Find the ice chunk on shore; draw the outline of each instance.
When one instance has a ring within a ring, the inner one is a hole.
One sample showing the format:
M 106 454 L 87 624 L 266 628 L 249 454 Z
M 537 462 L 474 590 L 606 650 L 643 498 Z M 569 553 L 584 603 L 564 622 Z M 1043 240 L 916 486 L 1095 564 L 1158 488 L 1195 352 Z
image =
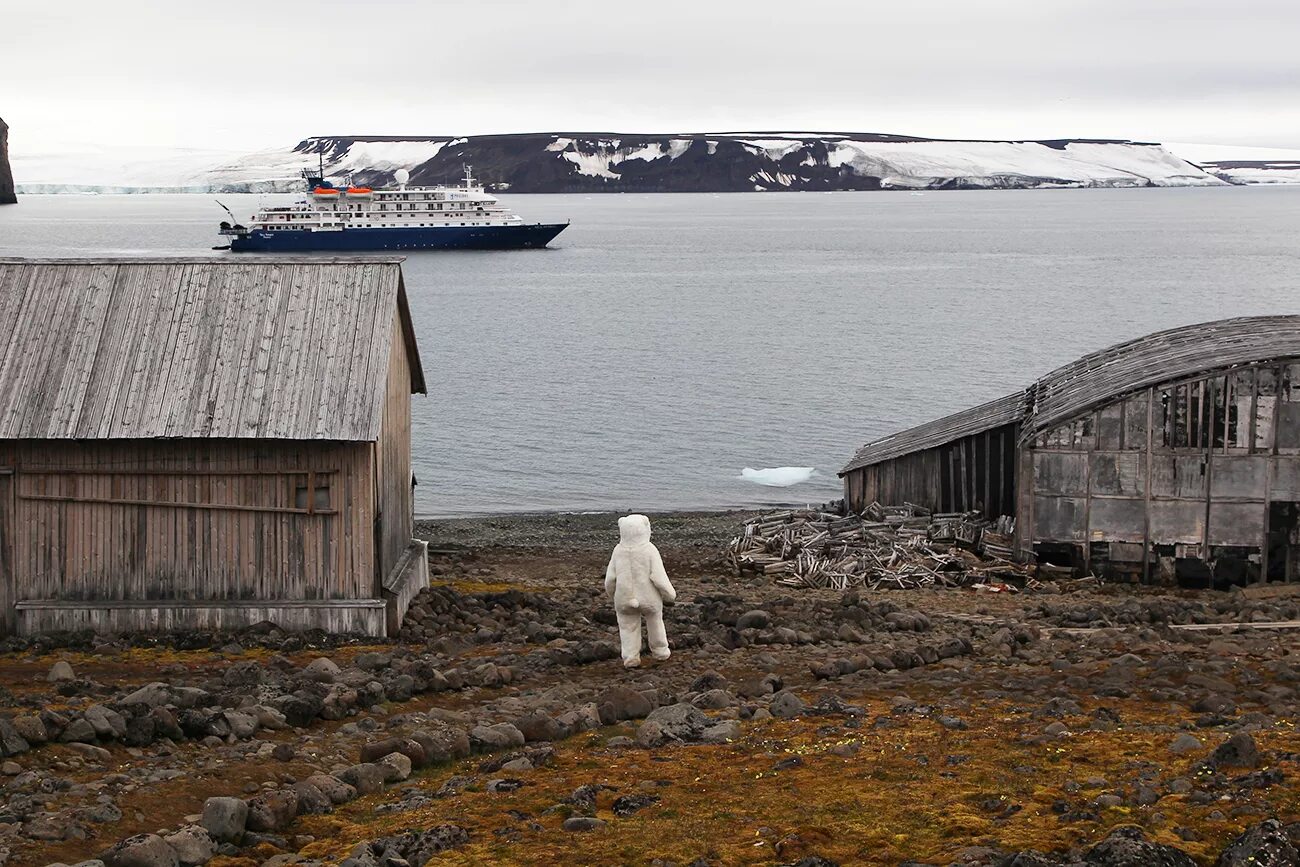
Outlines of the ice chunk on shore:
M 746 467 L 737 478 L 757 484 L 772 487 L 788 487 L 808 481 L 817 473 L 814 467 L 782 467 L 757 469 Z

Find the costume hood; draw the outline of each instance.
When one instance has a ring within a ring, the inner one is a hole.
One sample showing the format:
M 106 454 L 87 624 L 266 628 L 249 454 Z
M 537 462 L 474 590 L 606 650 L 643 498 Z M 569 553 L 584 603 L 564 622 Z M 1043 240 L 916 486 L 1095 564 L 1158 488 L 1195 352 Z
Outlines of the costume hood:
M 632 514 L 619 518 L 618 523 L 620 534 L 620 545 L 630 546 L 643 544 L 649 542 L 651 535 L 650 521 L 647 516 L 640 514 Z

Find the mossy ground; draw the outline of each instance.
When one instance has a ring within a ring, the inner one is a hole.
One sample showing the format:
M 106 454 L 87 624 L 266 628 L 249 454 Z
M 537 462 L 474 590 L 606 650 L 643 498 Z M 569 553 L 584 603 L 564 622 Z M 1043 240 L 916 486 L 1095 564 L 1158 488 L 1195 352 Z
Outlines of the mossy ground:
M 927 718 L 890 714 L 886 701 L 866 700 L 867 715 L 860 729 L 846 728 L 842 716 L 747 724 L 742 740 L 732 745 L 670 747 L 654 751 L 604 748 L 614 729 L 585 734 L 557 745 L 555 765 L 518 775 L 526 784 L 512 793 L 486 792 L 484 776 L 466 792 L 408 812 L 375 816 L 374 806 L 400 796 L 401 789 L 363 799 L 333 814 L 304 820 L 302 831 L 318 838 L 303 854 L 339 858 L 360 841 L 452 821 L 471 831 L 471 845 L 438 857 L 438 864 L 644 864 L 657 857 L 686 863 L 705 855 L 723 864 L 772 864 L 814 853 L 848 864 L 892 864 L 907 858 L 945 864 L 966 846 L 1060 849 L 1096 842 L 1115 824 L 1140 824 L 1155 840 L 1178 845 L 1207 865 L 1240 829 L 1241 820 L 1211 817 L 1220 804 L 1196 805 L 1181 796 L 1167 796 L 1154 806 L 1102 809 L 1097 820 L 1062 821 L 1052 804 L 1063 798 L 1080 807 L 1098 795 L 1125 786 L 1140 769 L 1156 766 L 1165 779 L 1189 773 L 1195 759 L 1171 756 L 1167 726 L 1189 722 L 1180 712 L 1139 701 L 1107 701 L 1123 722 L 1111 731 L 1081 731 L 1057 741 L 1027 744 L 1020 736 L 1039 732 L 1045 722 L 1010 704 L 973 705 L 963 717 L 970 728 L 954 732 Z M 597 801 L 597 816 L 608 820 L 607 828 L 585 833 L 566 832 L 559 827 L 572 810 L 558 805 L 574 790 L 589 783 L 611 786 Z M 1245 803 L 1268 815 L 1294 816 L 1300 813 L 1300 789 L 1284 784 L 1252 791 Z M 418 774 L 407 786 L 434 792 L 454 774 L 476 775 L 476 759 Z M 614 817 L 609 807 L 616 796 L 649 791 L 661 800 L 628 817 Z M 1294 748 L 1293 727 L 1258 734 L 1261 750 Z M 1061 784 L 1103 777 L 1107 782 L 1067 795 Z M 842 757 L 828 750 L 851 742 L 860 746 L 856 756 Z M 795 756 L 801 763 L 776 771 L 775 765 Z M 872 724 L 883 715 L 889 726 Z

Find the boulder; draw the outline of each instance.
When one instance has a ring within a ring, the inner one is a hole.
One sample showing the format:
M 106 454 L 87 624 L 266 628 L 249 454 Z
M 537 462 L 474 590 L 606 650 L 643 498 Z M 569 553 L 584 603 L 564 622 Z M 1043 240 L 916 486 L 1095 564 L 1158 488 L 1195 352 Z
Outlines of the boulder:
M 180 867 L 180 863 L 176 852 L 159 836 L 152 834 L 141 834 L 123 840 L 103 853 L 100 857 L 107 867 Z
M 440 763 L 466 757 L 471 754 L 471 744 L 468 734 L 461 729 L 445 724 L 440 724 L 435 726 L 413 732 L 409 738 L 420 744 L 424 751 L 427 763 Z
M 220 842 L 238 843 L 243 836 L 249 811 L 247 803 L 236 797 L 214 797 L 206 800 L 202 810 L 200 825 L 216 840 Z
M 355 788 L 337 777 L 325 774 L 315 774 L 307 778 L 304 782 L 319 791 L 335 805 L 340 805 L 353 800 L 358 796 Z
M 145 685 L 132 692 L 120 700 L 120 705 L 134 705 L 138 704 L 155 707 L 173 704 L 172 693 L 171 689 L 166 683 L 154 682 Z
M 1227 767 L 1236 768 L 1254 768 L 1259 766 L 1261 759 L 1257 746 L 1252 736 L 1244 731 L 1234 735 L 1215 749 L 1206 761 L 1215 768 Z
M 725 720 L 708 727 L 701 733 L 700 740 L 705 743 L 728 743 L 737 740 L 741 734 L 740 724 L 734 720 Z
M 209 833 L 203 827 L 190 825 L 164 837 L 165 841 L 176 854 L 178 862 L 183 867 L 198 867 L 208 862 L 215 855 L 216 845 Z
M 1114 829 L 1105 839 L 1090 850 L 1084 858 L 1086 864 L 1101 867 L 1196 867 L 1194 860 L 1179 849 L 1147 840 L 1144 831 L 1137 826 L 1125 825 Z
M 336 776 L 343 782 L 354 788 L 359 795 L 371 794 L 382 790 L 385 777 L 385 770 L 373 763 L 359 763 L 339 772 Z
M 292 787 L 298 799 L 298 815 L 319 814 L 324 814 L 332 812 L 334 805 L 334 801 L 309 780 L 296 783 Z M 331 777 L 326 777 L 339 786 L 346 785 Z
M 32 745 L 44 744 L 49 738 L 49 734 L 45 725 L 40 717 L 34 714 L 26 714 L 15 717 L 12 721 L 12 726 L 19 736 Z
M 639 692 L 623 686 L 614 686 L 602 693 L 596 700 L 602 722 L 607 725 L 626 720 L 644 718 L 650 714 L 653 708 L 649 700 Z
M 753 609 L 742 614 L 738 617 L 735 625 L 737 629 L 742 629 L 753 628 L 760 629 L 768 627 L 771 624 L 772 618 L 770 613 L 761 609 Z
M 297 815 L 298 807 L 298 795 L 292 788 L 279 788 L 258 794 L 249 800 L 246 828 L 251 831 L 262 832 L 270 832 L 282 830 L 287 827 Z
M 1277 819 L 1269 819 L 1249 827 L 1225 848 L 1216 863 L 1216 867 L 1292 867 L 1300 863 L 1300 853 L 1288 837 L 1282 824 Z
M 47 682 L 54 683 L 70 682 L 76 679 L 75 673 L 69 663 L 63 660 L 59 660 L 52 665 L 47 674 Z
M 1203 745 L 1201 741 L 1192 735 L 1187 733 L 1182 733 L 1175 738 L 1169 745 L 1169 750 L 1175 754 L 1179 755 L 1183 755 L 1194 752 L 1198 752 L 1203 749 Z
M 472 745 L 480 751 L 487 751 L 501 749 L 506 749 L 523 746 L 526 741 L 522 733 L 513 725 L 509 723 L 501 723 L 491 726 L 477 726 L 469 732 L 469 738 Z
M 392 753 L 399 753 L 405 756 L 414 768 L 424 767 L 428 762 L 425 750 L 418 740 L 403 738 L 389 738 L 384 740 L 368 743 L 362 746 L 360 753 L 360 762 L 374 762 Z
M 806 711 L 806 705 L 798 696 L 788 690 L 782 690 L 772 697 L 769 707 L 769 711 L 775 718 L 786 719 L 799 716 Z
M 688 703 L 679 703 L 658 708 L 650 713 L 641 727 L 646 731 L 645 738 L 638 730 L 638 741 L 655 741 L 659 743 L 667 741 L 695 741 L 710 724 L 710 720 L 699 709 Z
M 15 726 L 10 720 L 0 717 L 0 755 L 7 757 L 21 754 L 31 749 L 30 743 L 20 734 Z
M 78 718 L 71 721 L 63 731 L 59 739 L 62 743 L 91 743 L 95 742 L 97 735 L 95 728 L 91 723 L 83 718 Z
M 534 711 L 515 720 L 513 724 L 524 736 L 525 742 L 552 741 L 557 741 L 567 737 L 568 733 L 555 719 L 540 711 Z
M 382 769 L 385 783 L 391 783 L 403 781 L 409 777 L 412 769 L 412 762 L 408 757 L 398 752 L 392 752 L 378 760 L 375 764 Z
M 584 832 L 596 830 L 605 827 L 606 823 L 600 819 L 592 817 L 586 817 L 574 816 L 565 820 L 562 825 L 563 830 L 573 832 Z
M 333 684 L 341 674 L 340 668 L 330 659 L 322 657 L 314 660 L 302 669 L 301 673 L 304 678 L 318 683 Z

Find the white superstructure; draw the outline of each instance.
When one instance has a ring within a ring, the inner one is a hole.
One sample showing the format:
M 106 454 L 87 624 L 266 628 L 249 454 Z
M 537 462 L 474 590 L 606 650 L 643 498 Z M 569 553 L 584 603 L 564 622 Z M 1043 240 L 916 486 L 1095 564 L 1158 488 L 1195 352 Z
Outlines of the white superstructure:
M 470 167 L 466 167 L 466 174 L 462 184 L 455 186 L 413 187 L 406 184 L 407 173 L 402 169 L 397 173 L 398 185 L 397 189 L 374 189 L 356 186 L 337 187 L 322 182 L 312 188 L 307 199 L 290 205 L 261 208 L 248 225 L 249 230 L 276 231 L 336 231 L 344 228 L 363 229 L 470 227 L 505 227 L 522 225 L 522 219 L 504 207 L 474 179 Z

